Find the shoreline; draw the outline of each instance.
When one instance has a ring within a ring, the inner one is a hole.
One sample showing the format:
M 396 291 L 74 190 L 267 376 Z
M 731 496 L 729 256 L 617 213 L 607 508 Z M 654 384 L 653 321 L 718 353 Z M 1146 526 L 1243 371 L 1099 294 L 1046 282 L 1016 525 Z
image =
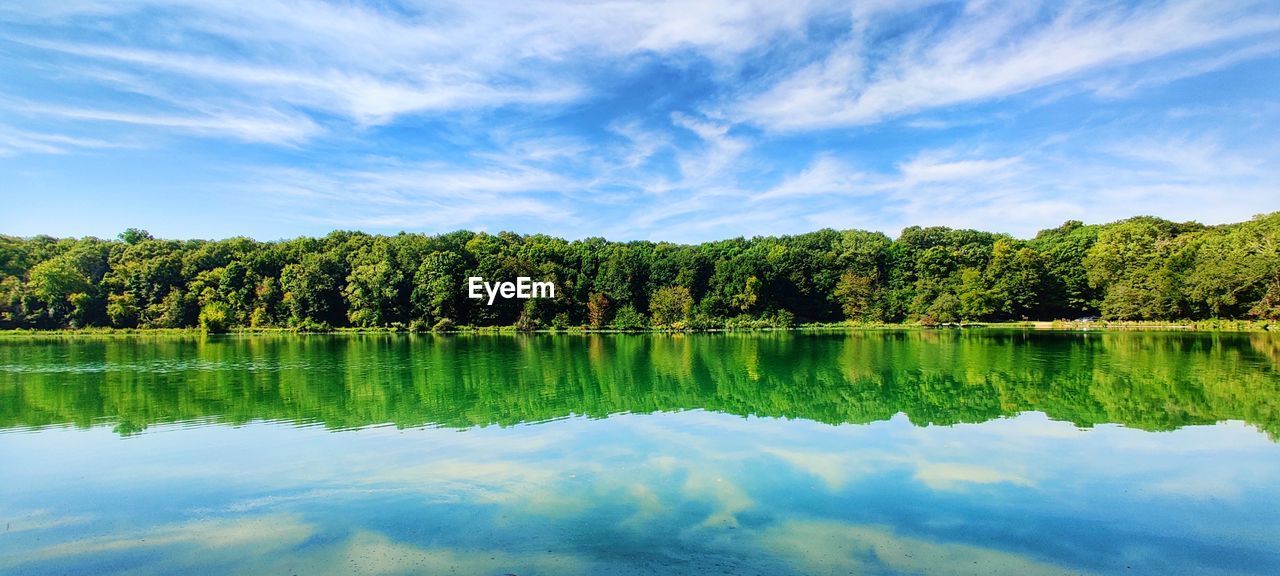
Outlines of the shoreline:
M 910 330 L 931 331 L 1013 329 L 1036 331 L 1084 331 L 1088 332 L 1167 331 L 1215 333 L 1238 332 L 1244 333 L 1280 332 L 1280 322 L 1237 320 L 1166 321 L 1101 321 L 1083 322 L 1059 321 L 1034 321 L 936 324 L 903 323 L 818 323 L 779 327 L 750 327 L 686 329 L 649 328 L 628 330 L 578 327 L 555 329 L 520 330 L 513 326 L 461 327 L 445 331 L 412 331 L 402 327 L 344 328 L 316 331 L 282 327 L 244 328 L 213 332 L 194 327 L 186 328 L 126 328 L 8 329 L 0 330 L 0 338 L 59 336 L 76 337 L 105 336 L 167 336 L 216 335 L 310 335 L 375 334 L 439 335 L 576 334 L 678 334 L 829 331 L 883 331 Z

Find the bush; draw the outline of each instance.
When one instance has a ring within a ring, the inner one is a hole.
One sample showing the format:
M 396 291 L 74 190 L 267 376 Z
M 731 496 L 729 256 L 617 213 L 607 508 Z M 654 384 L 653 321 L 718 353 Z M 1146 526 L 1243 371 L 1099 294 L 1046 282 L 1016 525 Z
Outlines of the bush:
M 255 308 L 250 315 L 250 326 L 255 327 L 260 327 L 269 326 L 271 323 L 269 316 L 265 307 L 260 306 Z
M 625 305 L 616 312 L 612 325 L 614 329 L 623 331 L 642 330 L 647 328 L 647 323 L 644 317 L 637 312 L 632 305 Z
M 198 319 L 199 326 L 204 332 L 215 333 L 226 332 L 231 323 L 230 320 L 230 313 L 228 308 L 224 303 L 218 302 L 211 302 L 203 307 L 200 312 Z
M 329 332 L 333 331 L 332 326 L 327 323 L 307 318 L 299 321 L 293 327 L 296 332 L 305 333 L 314 333 Z
M 441 318 L 432 328 L 432 332 L 447 332 L 455 330 L 456 326 L 453 320 L 446 318 Z
M 711 316 L 701 312 L 695 312 L 686 324 L 687 328 L 693 330 L 706 330 L 723 328 L 725 325 L 725 320 Z

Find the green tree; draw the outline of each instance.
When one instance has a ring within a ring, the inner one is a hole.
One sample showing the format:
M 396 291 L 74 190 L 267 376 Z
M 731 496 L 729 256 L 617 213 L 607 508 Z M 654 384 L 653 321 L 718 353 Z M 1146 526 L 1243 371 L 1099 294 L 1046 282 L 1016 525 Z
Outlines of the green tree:
M 397 306 L 399 298 L 398 288 L 402 279 L 402 273 L 386 260 L 353 267 L 347 278 L 347 283 L 344 292 L 348 305 L 347 315 L 352 325 L 368 327 L 388 325 L 399 317 Z
M 1280 265 L 1280 213 L 1268 216 L 1259 216 L 1248 222 L 1235 225 L 1210 228 L 1190 235 L 1174 258 L 1184 263 L 1180 286 L 1191 315 L 1198 318 L 1220 318 L 1241 317 L 1249 314 L 1253 304 L 1262 300 Z
M 988 280 L 979 269 L 968 268 L 960 270 L 960 284 L 954 295 L 954 304 L 952 304 L 952 293 L 943 293 L 930 308 L 931 315 L 943 322 L 951 322 L 957 320 L 979 320 L 988 318 L 994 314 L 996 303 L 991 290 L 988 286 Z
M 1280 272 L 1268 284 L 1265 293 L 1250 310 L 1249 315 L 1256 318 L 1271 320 L 1280 320 Z
M 181 289 L 174 289 L 162 301 L 163 312 L 158 319 L 158 324 L 163 327 L 172 328 L 189 327 L 197 324 L 199 307 L 197 299 L 191 294 Z
M 679 327 L 688 319 L 693 305 L 693 299 L 688 288 L 681 286 L 670 286 L 656 290 L 651 299 L 650 304 L 653 325 L 661 327 Z
M 1069 221 L 1055 229 L 1042 231 L 1030 242 L 1031 246 L 1041 257 L 1044 264 L 1044 275 L 1040 290 L 1039 315 L 1046 318 L 1072 318 L 1097 314 L 1101 298 L 1099 289 L 1091 285 L 1083 261 L 1098 237 L 1100 226 L 1088 226 L 1078 221 Z
M 1099 307 L 1106 318 L 1146 320 L 1177 317 L 1182 313 L 1177 276 L 1169 265 L 1179 234 L 1200 229 L 1199 225 L 1175 223 L 1151 217 L 1137 217 L 1113 224 L 1104 228 L 1082 262 L 1087 272 L 1090 284 L 1102 291 L 1103 297 Z
M 747 278 L 741 290 L 732 296 L 731 302 L 734 307 L 744 312 L 747 312 L 753 309 L 759 301 L 761 284 L 760 279 L 753 275 Z
M 30 295 L 25 284 L 17 276 L 5 276 L 0 278 L 0 327 L 11 328 L 26 326 L 30 321 L 28 314 L 28 300 L 35 300 Z
M 436 251 L 427 255 L 414 273 L 414 286 L 411 297 L 414 315 L 430 324 L 442 318 L 463 318 L 464 282 L 465 262 L 462 257 L 451 251 L 442 252 Z
M 54 258 L 35 265 L 29 273 L 28 290 L 45 306 L 47 316 L 54 324 L 61 325 L 66 322 L 68 313 L 72 310 L 71 295 L 79 293 L 88 293 L 92 288 L 89 279 L 79 270 L 73 262 L 65 258 Z
M 102 302 L 91 294 L 83 292 L 78 292 L 70 295 L 67 300 L 71 306 L 70 319 L 70 326 L 78 328 L 85 327 L 93 325 L 105 311 Z
M 962 308 L 963 304 L 957 296 L 949 292 L 944 292 L 932 301 L 921 317 L 921 322 L 927 325 L 935 323 L 953 323 L 961 320 Z
M 153 239 L 153 236 L 145 230 L 134 228 L 129 228 L 122 232 L 118 236 L 125 244 L 132 245 L 136 244 L 140 242 Z
M 281 282 L 285 292 L 283 299 L 291 314 L 291 323 L 296 325 L 310 322 L 341 326 L 346 320 L 345 303 L 342 297 L 342 281 L 346 276 L 341 260 L 337 256 L 327 253 L 311 253 L 303 256 L 299 262 L 287 265 L 282 271 Z
M 875 279 L 869 276 L 848 271 L 842 274 L 834 290 L 834 296 L 840 304 L 842 311 L 846 319 L 867 321 L 872 320 L 878 320 L 874 304 L 876 290 Z
M 128 328 L 137 327 L 139 312 L 136 300 L 131 294 L 109 294 L 106 312 L 111 326 L 118 328 Z
M 1000 239 L 993 246 L 991 259 L 986 270 L 985 276 L 991 284 L 986 299 L 990 306 L 980 317 L 993 316 L 1000 319 L 1024 319 L 1034 315 L 1040 308 L 1042 287 L 1046 284 L 1044 265 L 1040 255 L 1030 247 L 1018 247 L 1010 239 Z

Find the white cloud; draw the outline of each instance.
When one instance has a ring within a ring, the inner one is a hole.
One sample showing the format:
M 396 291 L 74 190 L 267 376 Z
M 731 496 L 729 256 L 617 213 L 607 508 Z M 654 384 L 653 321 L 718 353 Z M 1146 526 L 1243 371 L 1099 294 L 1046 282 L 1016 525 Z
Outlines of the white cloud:
M 314 533 L 315 527 L 302 521 L 295 516 L 279 514 L 270 516 L 200 520 L 158 526 L 125 535 L 116 535 L 82 539 L 54 545 L 36 551 L 33 556 L 37 558 L 55 558 L 90 554 L 97 555 L 120 551 L 181 545 L 194 545 L 212 549 L 233 548 L 242 555 L 278 554 L 304 541 Z
M 986 484 L 1005 483 L 1018 486 L 1033 486 L 1031 481 L 1017 474 L 1002 471 L 991 467 L 960 463 L 922 463 L 917 469 L 914 478 L 935 490 L 955 490 L 960 489 L 969 484 Z
M 95 518 L 91 515 L 86 514 L 72 515 L 60 515 L 49 509 L 40 509 L 14 513 L 10 516 L 13 520 L 7 520 L 5 532 L 9 534 L 30 531 L 38 531 L 55 529 L 68 526 L 82 525 L 91 522 Z
M 886 177 L 877 185 L 883 192 L 879 221 L 885 226 L 934 225 L 997 230 L 1024 237 L 1072 218 L 1100 224 L 1140 214 L 1155 214 L 1169 219 L 1221 223 L 1248 217 L 1250 213 L 1280 209 L 1274 190 L 1280 175 L 1264 169 L 1257 161 L 1260 152 L 1245 146 L 1225 147 L 1212 137 L 1187 138 L 1156 133 L 1134 138 L 1099 138 L 1097 134 L 1083 133 L 1042 145 L 1024 148 L 1019 156 L 956 155 L 954 151 L 924 152 L 898 165 L 897 174 Z
M 659 151 L 672 145 L 671 138 L 664 132 L 647 129 L 638 121 L 634 120 L 626 122 L 616 123 L 610 126 L 610 131 L 623 137 L 628 142 L 621 155 L 622 157 L 621 165 L 629 169 L 636 169 L 648 162 Z
M 303 216 L 297 219 L 341 227 L 434 230 L 474 227 L 490 230 L 498 221 L 505 230 L 528 224 L 574 238 L 604 234 L 614 237 L 634 237 L 746 196 L 734 183 L 752 145 L 749 139 L 729 134 L 730 126 L 707 118 L 678 113 L 671 115 L 669 127 L 688 131 L 697 138 L 679 143 L 667 132 L 627 122 L 611 127 L 616 141 L 595 148 L 582 138 L 544 133 L 533 135 L 492 132 L 493 141 L 458 158 L 415 163 L 386 158 L 353 159 L 354 168 L 263 168 L 245 173 L 240 187 Z M 677 159 L 670 175 L 644 169 L 656 154 L 669 149 Z M 688 229 L 707 230 L 720 224 L 712 221 Z M 651 202 L 653 197 L 663 197 L 667 201 Z
M 548 551 L 485 549 L 455 549 L 437 546 L 428 547 L 411 544 L 372 530 L 356 530 L 346 541 L 292 555 L 281 555 L 263 562 L 251 563 L 245 571 L 258 573 L 359 574 L 506 574 L 517 567 L 534 573 L 575 575 L 591 573 L 583 559 L 568 554 Z
M 1098 223 L 1144 214 L 1209 223 L 1234 222 L 1255 213 L 1280 209 L 1280 197 L 1275 194 L 1280 175 L 1260 159 L 1270 154 L 1253 143 L 1227 142 L 1211 133 L 1193 136 L 1152 130 L 1142 136 L 1117 135 L 1112 131 L 1052 135 L 1037 143 L 1016 147 L 1017 154 L 1010 154 L 1006 143 L 1000 151 L 975 143 L 920 151 L 883 171 L 853 169 L 849 160 L 831 153 L 819 154 L 808 165 L 783 176 L 771 186 L 729 190 L 716 196 L 700 195 L 662 207 L 662 219 L 634 219 L 641 228 L 662 221 L 670 228 L 699 239 L 736 235 L 747 229 L 759 234 L 797 233 L 820 228 L 866 228 L 894 235 L 906 225 L 934 225 L 1000 231 L 1026 238 L 1071 218 Z
M 1139 174 L 1151 180 L 1159 180 L 1159 175 L 1178 180 L 1193 180 L 1206 183 L 1210 180 L 1222 181 L 1226 177 L 1257 175 L 1263 172 L 1263 162 L 1255 157 L 1244 157 L 1225 149 L 1218 139 L 1205 135 L 1197 137 L 1175 136 L 1156 137 L 1148 135 L 1128 138 L 1108 143 L 1100 147 L 1102 151 L 1117 158 L 1135 161 L 1136 165 L 1132 173 Z
M 950 105 L 996 99 L 1079 77 L 1085 72 L 1154 59 L 1182 51 L 1208 47 L 1224 41 L 1256 38 L 1280 30 L 1280 17 L 1251 14 L 1244 8 L 1258 8 L 1258 2 L 1203 2 L 1196 0 L 1144 5 L 1126 11 L 1082 2 L 1045 4 L 992 2 L 976 3 L 953 22 L 939 27 L 923 26 L 888 49 L 871 43 L 882 39 L 873 28 L 843 43 L 823 59 L 800 69 L 733 106 L 734 117 L 775 130 L 805 130 L 871 124 L 887 118 Z
M 753 202 L 785 198 L 816 195 L 845 194 L 856 194 L 866 184 L 866 174 L 852 169 L 843 162 L 828 155 L 820 155 L 805 169 L 763 192 L 752 197 Z
M 1152 71 L 1128 72 L 1088 83 L 1096 94 L 1106 97 L 1119 98 L 1132 97 L 1148 87 L 1157 86 L 1222 70 L 1246 61 L 1275 55 L 1280 52 L 1280 42 L 1272 40 L 1264 41 L 1221 53 L 1197 58 L 1181 63 L 1174 67 L 1166 67 Z
M 296 144 L 318 134 L 322 129 L 306 115 L 272 110 L 213 110 L 180 114 L 167 114 L 119 111 L 103 109 L 37 105 L 25 105 L 21 109 L 25 113 L 55 117 L 66 120 L 84 120 L 169 129 L 198 134 L 230 137 L 245 141 L 279 144 Z M 118 143 L 104 143 L 102 147 L 118 146 Z
M 52 56 L 67 66 L 89 70 L 80 79 L 98 78 L 102 88 L 146 94 L 172 107 L 202 106 L 304 111 L 336 116 L 360 126 L 387 124 L 407 114 L 489 109 L 511 105 L 544 105 L 577 101 L 589 93 L 580 72 L 603 60 L 694 53 L 725 66 L 734 66 L 739 56 L 782 36 L 802 36 L 805 23 L 831 6 L 824 2 L 635 2 L 587 3 L 560 1 L 514 4 L 507 2 L 424 3 L 398 12 L 379 6 L 304 0 L 267 0 L 237 5 L 201 0 L 144 1 L 113 3 L 79 2 L 29 6 L 24 10 L 0 10 L 0 20 L 39 30 L 38 34 L 9 35 L 9 40 Z M 75 116 L 82 120 L 98 120 L 103 116 L 136 118 L 156 114 L 154 107 L 141 105 L 129 110 L 109 109 Z M 277 143 L 284 140 L 270 124 L 263 130 L 211 130 L 206 132 Z M 164 24 L 159 31 L 130 25 L 141 15 Z M 199 122 L 168 119 L 151 125 L 161 127 Z M 289 138 L 315 136 L 315 130 Z M 77 41 L 51 40 L 60 37 L 76 37 Z
M 6 156 L 26 153 L 47 154 L 62 154 L 75 150 L 113 148 L 120 147 L 121 144 L 92 138 L 76 137 L 54 133 L 45 133 L 22 130 L 15 127 L 0 124 L 0 156 Z
M 1065 575 L 1083 573 L 1075 566 L 1059 566 L 1031 556 L 959 542 L 946 542 L 897 534 L 890 526 L 862 525 L 838 521 L 813 519 L 790 519 L 771 526 L 758 535 L 758 545 L 774 552 L 789 560 L 798 571 L 817 574 L 894 572 L 912 574 L 936 574 L 977 575 L 998 574 L 1021 575 Z
M 471 226 L 483 227 L 494 218 L 535 218 L 544 223 L 572 220 L 572 213 L 555 194 L 558 190 L 580 187 L 578 183 L 550 172 L 525 166 L 481 166 L 471 169 L 460 169 L 445 165 L 369 167 L 351 170 L 268 169 L 259 171 L 244 185 L 249 191 L 266 195 L 266 201 L 286 206 L 301 219 L 344 227 L 423 229 L 455 229 Z
M 152 134 L 207 137 L 290 147 L 268 160 L 295 167 L 240 168 L 241 155 L 210 147 L 209 164 L 226 165 L 237 190 L 258 194 L 292 220 L 325 226 L 416 229 L 515 228 L 563 235 L 698 241 L 742 235 L 804 232 L 820 226 L 869 228 L 891 233 L 912 224 L 983 228 L 1026 235 L 1069 218 L 1102 221 L 1145 213 L 1218 222 L 1277 208 L 1273 148 L 1257 141 L 1277 115 L 1274 101 L 1164 111 L 1136 120 L 1117 120 L 1112 107 L 1061 143 L 1019 144 L 1039 137 L 1014 107 L 977 115 L 954 112 L 952 105 L 991 102 L 1037 88 L 1099 95 L 1098 104 L 1158 110 L 1161 103 L 1114 102 L 1146 88 L 1276 54 L 1280 20 L 1257 2 L 1176 1 L 1123 6 L 1082 2 L 964 2 L 947 1 L 799 2 L 412 2 L 403 6 L 311 0 L 265 0 L 234 6 L 210 0 L 69 1 L 0 8 L 0 59 L 30 74 L 1 100 L 0 155 L 59 154 L 156 142 Z M 1255 126 L 1207 134 L 1169 124 L 1203 124 L 1229 114 L 1253 113 Z M 902 142 L 893 131 L 903 127 L 949 130 L 921 134 L 921 143 Z M 644 101 L 627 99 L 634 80 L 656 88 Z M 813 137 L 778 132 L 862 127 Z M 655 62 L 692 79 L 641 70 Z M 219 191 L 229 183 L 177 185 Z M 894 117 L 883 134 L 868 126 Z
M 746 139 L 730 135 L 730 125 L 710 119 L 701 119 L 682 113 L 674 113 L 671 118 L 674 125 L 692 132 L 698 136 L 705 145 L 700 151 L 690 151 L 680 154 L 678 161 L 681 175 L 684 179 L 683 186 L 697 186 L 715 184 L 724 184 L 723 178 L 727 168 L 741 157 L 751 146 Z
M 1010 170 L 1022 160 L 1017 157 L 1008 157 L 988 159 L 971 159 L 951 160 L 934 153 L 924 153 L 898 165 L 901 181 L 890 185 L 895 188 L 919 184 L 970 180 L 978 177 L 988 181 L 1008 177 Z
M 179 104 L 188 96 L 148 82 L 145 78 L 150 75 L 169 74 L 178 78 L 213 84 L 213 94 L 223 90 L 235 90 L 237 99 L 318 110 L 341 115 L 360 125 L 384 124 L 405 113 L 494 107 L 512 103 L 537 104 L 565 102 L 578 98 L 584 89 L 569 83 L 552 85 L 531 82 L 501 85 L 470 71 L 445 67 L 412 71 L 360 66 L 334 66 L 311 69 L 285 64 L 261 64 L 229 61 L 221 57 L 113 47 L 38 41 L 27 41 L 31 46 L 73 55 L 94 61 L 99 65 L 115 63 L 130 65 L 129 71 L 117 72 L 131 89 L 163 97 L 171 103 Z

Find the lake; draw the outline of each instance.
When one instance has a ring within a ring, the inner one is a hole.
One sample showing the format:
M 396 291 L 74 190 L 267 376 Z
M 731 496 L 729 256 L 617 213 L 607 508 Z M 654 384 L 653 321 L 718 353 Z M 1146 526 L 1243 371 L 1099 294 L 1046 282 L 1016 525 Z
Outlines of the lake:
M 338 335 L 39 337 L 0 338 L 0 572 L 16 574 L 586 574 L 1280 574 L 1280 334 L 931 330 L 647 335 Z

